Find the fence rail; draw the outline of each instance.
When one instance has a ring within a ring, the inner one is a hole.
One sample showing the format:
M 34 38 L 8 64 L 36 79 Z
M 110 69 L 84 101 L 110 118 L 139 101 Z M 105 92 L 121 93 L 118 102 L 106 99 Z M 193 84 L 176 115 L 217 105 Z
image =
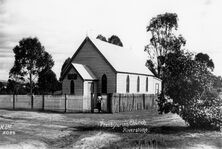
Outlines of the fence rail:
M 152 94 L 148 95 L 149 94 L 117 94 L 113 93 L 115 94 L 110 94 L 108 98 L 111 100 L 111 104 L 110 111 L 113 113 L 123 112 L 127 111 L 144 110 L 157 110 L 157 104 L 156 100 L 157 96 Z
M 3 109 L 14 109 L 33 110 L 43 110 L 48 111 L 67 112 L 81 112 L 82 110 L 82 104 L 83 98 L 82 96 L 66 95 L 37 95 L 33 96 L 27 95 L 0 95 L 0 108 Z
M 96 108 L 96 102 L 97 96 L 95 93 L 95 96 L 91 96 L 92 99 L 83 100 L 86 98 L 82 96 L 70 95 L 37 95 L 33 96 L 27 95 L 0 95 L 0 109 L 12 109 L 35 110 L 53 111 L 60 112 L 82 112 L 89 111 L 87 112 L 93 111 L 94 108 Z M 114 93 L 110 94 L 106 94 L 102 95 L 102 97 L 101 108 L 103 112 L 115 113 L 128 111 L 143 110 L 155 110 L 157 109 L 156 96 L 152 94 L 153 95 L 141 94 L 123 94 Z M 91 106 L 87 107 L 87 109 L 83 109 L 84 107 L 84 102 L 90 102 Z

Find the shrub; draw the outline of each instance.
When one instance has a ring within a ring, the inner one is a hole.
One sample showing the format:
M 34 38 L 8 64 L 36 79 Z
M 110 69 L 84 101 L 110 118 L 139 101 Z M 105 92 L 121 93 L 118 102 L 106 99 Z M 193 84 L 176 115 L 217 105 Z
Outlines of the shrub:
M 159 109 L 159 113 L 167 113 L 169 112 L 176 113 L 182 117 L 191 127 L 199 128 L 212 129 L 220 129 L 221 123 L 221 114 L 220 110 L 222 106 L 221 104 L 221 100 L 218 93 L 213 91 L 212 88 L 213 74 L 209 70 L 206 65 L 200 62 L 193 60 L 191 53 L 185 53 L 180 51 L 180 52 L 168 54 L 166 59 L 165 64 L 163 75 L 163 84 L 164 88 L 158 99 Z
M 193 102 L 193 104 L 185 106 L 184 107 L 180 109 L 179 114 L 185 121 L 189 123 L 190 126 L 195 128 L 210 129 L 214 129 L 219 130 L 222 123 L 221 114 L 221 100 L 217 93 L 209 90 L 207 91 L 205 91 L 205 92 L 200 99 L 196 100 L 198 102 Z

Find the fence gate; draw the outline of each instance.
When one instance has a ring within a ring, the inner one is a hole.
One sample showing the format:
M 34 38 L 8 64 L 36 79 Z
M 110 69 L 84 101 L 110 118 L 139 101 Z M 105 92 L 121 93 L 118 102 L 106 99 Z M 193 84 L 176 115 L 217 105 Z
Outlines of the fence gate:
M 97 101 L 98 96 L 97 93 L 91 93 L 91 112 L 94 112 L 94 109 L 98 108 L 96 107 Z

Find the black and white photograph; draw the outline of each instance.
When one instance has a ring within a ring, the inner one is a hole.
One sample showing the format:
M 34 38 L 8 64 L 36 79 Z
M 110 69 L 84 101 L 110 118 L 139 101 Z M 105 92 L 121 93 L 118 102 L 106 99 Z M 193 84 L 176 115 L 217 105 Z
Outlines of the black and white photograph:
M 222 0 L 216 0 L 0 0 L 0 149 L 222 149 L 222 13 Z

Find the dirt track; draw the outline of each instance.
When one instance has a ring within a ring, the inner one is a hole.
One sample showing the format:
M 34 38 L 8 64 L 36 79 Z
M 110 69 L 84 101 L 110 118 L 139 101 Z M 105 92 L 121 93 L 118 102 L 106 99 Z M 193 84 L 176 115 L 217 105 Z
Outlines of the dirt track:
M 0 133 L 1 131 L 0 140 L 0 148 L 28 148 L 28 147 L 37 149 L 38 148 L 111 148 L 115 147 L 126 148 L 141 146 L 148 147 L 173 147 L 177 148 L 182 147 L 197 147 L 203 148 L 201 147 L 215 148 L 222 147 L 222 134 L 219 132 L 204 132 L 189 130 L 183 120 L 179 116 L 171 114 L 165 115 L 160 115 L 152 114 L 146 111 L 130 112 L 118 114 L 68 114 L 46 113 L 38 112 L 14 111 L 0 110 Z M 131 132 L 139 129 L 140 130 L 149 130 L 145 134 L 143 131 L 136 133 Z M 127 130 L 124 133 L 123 130 Z

